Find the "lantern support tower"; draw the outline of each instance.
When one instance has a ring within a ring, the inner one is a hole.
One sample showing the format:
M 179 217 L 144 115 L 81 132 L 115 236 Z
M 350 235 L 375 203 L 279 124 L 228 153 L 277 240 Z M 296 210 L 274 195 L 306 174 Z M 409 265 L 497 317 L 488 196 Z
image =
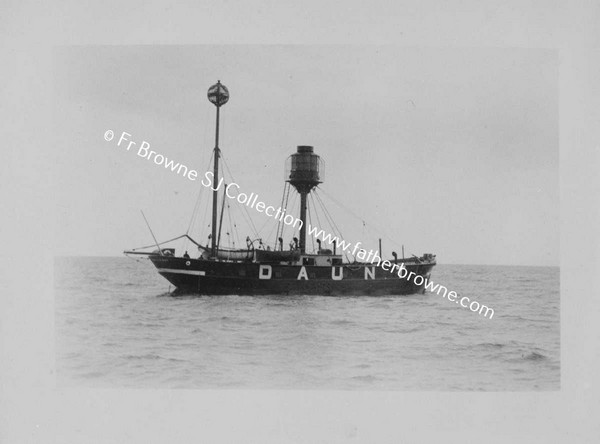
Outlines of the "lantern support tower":
M 299 248 L 301 253 L 305 253 L 306 249 L 307 197 L 311 190 L 321 183 L 323 168 L 320 156 L 314 154 L 314 150 L 313 146 L 302 145 L 297 147 L 297 152 L 289 156 L 286 167 L 286 181 L 293 185 L 301 196 L 300 209 L 300 219 L 302 223 L 300 231 Z

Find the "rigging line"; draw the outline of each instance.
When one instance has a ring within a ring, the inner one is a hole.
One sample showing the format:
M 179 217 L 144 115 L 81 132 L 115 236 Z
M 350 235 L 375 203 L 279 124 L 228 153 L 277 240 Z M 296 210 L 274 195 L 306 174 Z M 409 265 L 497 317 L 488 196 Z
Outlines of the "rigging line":
M 284 202 L 286 194 L 286 191 L 289 185 L 289 182 L 285 182 L 283 191 L 282 196 L 280 208 L 283 209 Z M 280 226 L 282 222 L 278 219 L 277 227 L 275 243 L 277 246 L 278 242 L 278 239 L 280 230 Z
M 187 235 L 193 229 L 196 222 L 198 218 L 198 214 L 202 199 L 203 193 L 205 187 L 201 186 L 199 189 L 197 198 L 190 219 L 186 233 Z M 205 123 L 202 128 L 205 129 L 209 127 L 209 122 L 211 117 L 211 113 L 207 109 L 204 116 Z M 207 141 L 208 134 L 207 130 L 202 132 L 203 136 L 201 146 L 207 146 L 206 140 Z M 210 150 L 210 156 L 206 171 L 208 171 L 214 155 L 214 150 Z M 184 241 L 182 246 L 184 250 L 187 249 L 187 239 Z M 201 150 L 201 164 L 205 154 L 205 150 Z
M 363 218 L 359 216 L 350 209 L 343 204 L 328 193 L 322 188 L 320 186 L 320 191 L 322 191 L 325 196 L 326 196 L 343 209 L 359 220 L 363 221 Z
M 296 203 L 298 200 L 299 193 L 294 193 L 291 204 L 289 207 L 290 211 L 287 211 L 287 207 L 286 210 L 286 215 L 290 214 L 290 215 L 294 214 L 298 214 L 299 212 L 300 211 L 296 212 Z M 295 235 L 293 226 L 292 229 L 292 237 Z M 298 204 L 298 208 L 299 210 L 299 206 Z M 284 226 L 286 225 L 284 222 Z
M 200 235 L 203 235 L 205 232 L 205 227 L 210 227 L 210 224 L 206 225 L 207 222 L 206 219 L 210 209 L 211 204 L 210 199 L 206 199 L 205 201 L 203 214 L 202 215 L 202 219 L 199 227 L 200 229 Z
M 229 217 L 230 211 L 229 202 L 225 202 L 224 210 L 223 214 L 227 216 L 225 221 L 226 229 L 225 235 L 227 236 L 227 248 L 231 248 L 231 244 L 233 235 L 233 230 L 232 230 L 230 221 Z
M 309 210 L 311 206 L 312 207 L 318 224 L 320 227 L 321 223 L 318 214 L 319 213 L 317 205 L 315 203 L 313 193 L 310 193 L 309 195 L 312 203 L 309 207 Z M 314 247 L 314 237 L 316 236 L 311 236 L 311 239 L 313 243 L 313 249 Z M 312 219 L 311 217 L 310 225 L 312 226 Z
M 199 215 L 201 206 L 203 201 L 202 196 L 203 196 L 204 186 L 201 186 L 199 193 L 198 198 L 195 205 L 186 234 L 188 234 L 192 230 L 196 231 L 196 227 L 199 220 Z M 201 235 L 204 230 L 203 227 L 205 221 L 207 209 L 208 199 L 205 199 L 204 211 L 200 220 L 201 224 L 197 232 Z M 187 251 L 187 240 L 183 247 Z M 212 155 L 211 158 L 212 161 Z
M 163 245 L 170 242 L 177 240 L 183 237 L 187 237 L 190 241 L 197 245 L 199 245 L 197 242 L 188 235 L 184 234 L 171 239 L 158 243 L 158 245 Z M 137 247 L 130 250 L 135 251 L 152 247 L 156 246 L 156 244 L 151 244 L 151 245 L 141 247 Z
M 269 233 L 266 237 L 266 239 L 267 239 L 271 238 L 273 230 L 274 230 L 276 226 L 277 225 L 273 224 Z M 276 242 L 275 244 L 274 251 L 276 251 L 278 243 Z
M 182 251 L 187 251 L 187 247 L 188 241 L 187 239 L 183 239 L 180 245 L 181 245 L 180 253 Z
M 341 231 L 335 222 L 335 221 L 327 209 L 322 201 L 322 200 L 318 193 L 314 192 L 317 198 L 321 203 L 324 209 L 325 214 L 328 216 L 331 222 L 337 231 L 338 234 L 339 232 L 339 237 L 344 241 L 344 237 Z M 343 251 L 344 255 L 349 262 L 349 257 L 346 251 L 344 249 Z
M 285 199 L 285 191 L 287 188 L 287 182 L 284 182 L 283 187 L 283 191 L 281 194 L 281 204 L 279 204 L 279 208 L 283 208 L 283 202 Z M 275 233 L 275 245 L 279 245 L 279 239 L 277 239 L 279 236 L 279 229 L 281 226 L 281 221 L 277 220 L 277 230 Z
M 321 230 L 323 226 L 320 220 L 318 208 L 319 208 L 317 204 L 316 202 L 315 204 L 315 199 L 313 195 L 311 192 L 310 197 L 312 201 L 315 215 L 319 227 Z
M 235 234 L 235 240 L 238 245 L 243 245 L 243 241 L 241 239 L 237 225 L 237 224 L 234 218 L 233 220 L 232 218 L 233 230 Z
M 223 222 L 223 218 L 226 200 L 226 193 L 228 185 L 226 184 L 225 183 L 225 188 L 223 193 L 223 197 L 222 201 L 220 218 L 219 223 L 218 229 L 217 246 L 217 252 L 218 250 L 220 245 L 222 228 Z
M 207 128 L 211 128 L 212 113 L 207 107 L 204 116 L 204 124 L 202 133 L 203 135 L 201 146 L 208 146 L 209 144 L 210 131 L 207 131 Z M 206 215 L 208 211 L 210 203 L 210 199 L 206 199 L 204 205 L 204 209 L 198 230 L 200 235 L 205 232 Z M 192 214 L 193 222 L 191 222 L 188 231 L 195 228 L 198 221 L 198 215 L 200 208 L 200 201 L 198 204 L 196 211 Z M 209 150 L 210 155 L 208 161 L 205 171 L 210 171 L 211 164 L 213 163 L 215 152 L 213 148 Z M 202 160 L 205 160 L 206 150 L 202 150 Z M 203 188 L 199 189 L 203 191 Z
M 201 198 L 205 187 L 201 186 L 199 190 L 195 205 L 192 214 L 188 228 L 185 234 L 189 234 L 189 232 L 192 227 L 194 221 L 195 221 L 197 214 L 198 208 L 200 204 Z M 212 160 L 214 153 L 213 153 L 210 158 L 209 163 L 209 167 Z
M 286 225 L 283 221 L 283 217 L 282 219 L 281 238 L 285 239 L 284 237 L 286 229 Z M 285 206 L 284 208 L 286 212 L 285 214 L 287 214 L 287 209 L 290 208 L 289 193 L 286 199 Z M 295 195 L 293 195 L 292 197 L 292 201 L 294 199 Z M 293 233 L 292 236 L 293 238 Z
M 321 202 L 317 200 L 313 197 L 313 202 L 317 202 L 316 203 L 323 212 L 324 217 L 325 219 L 325 223 L 328 223 L 329 225 L 329 230 L 332 232 L 333 232 L 333 230 L 329 221 L 327 217 L 327 215 L 324 208 L 323 207 Z M 323 230 L 327 228 L 325 225 L 320 223 L 319 228 Z M 316 194 L 314 192 L 314 190 L 312 194 Z M 335 233 L 331 233 L 334 234 L 336 234 Z
M 263 232 L 262 231 L 269 222 L 271 222 L 270 217 L 269 219 L 268 215 L 265 221 L 259 230 L 259 232 Z M 272 233 L 272 228 L 271 231 Z
M 187 235 L 192 230 L 193 230 L 198 220 L 198 216 L 202 200 L 203 191 L 205 187 L 201 186 L 199 190 L 198 194 L 186 233 Z M 206 130 L 210 127 L 210 122 L 212 118 L 212 114 L 207 107 L 204 114 L 204 124 L 202 127 L 202 142 L 200 143 L 200 147 L 208 145 L 208 139 L 210 132 Z M 207 167 L 204 171 L 209 171 L 212 161 L 213 163 L 214 149 L 209 149 L 210 154 Z M 201 155 L 200 164 L 205 157 L 206 150 L 200 150 Z M 205 222 L 206 207 L 201 224 L 201 228 L 203 232 L 203 226 Z
M 318 195 L 316 195 L 317 199 L 320 204 L 327 222 L 328 222 L 330 230 L 332 231 L 334 235 L 338 236 L 338 239 L 342 239 L 343 241 L 343 235 L 342 237 L 341 232 L 337 233 L 334 227 L 336 225 L 335 224 L 332 217 L 331 216 L 328 212 L 322 201 L 320 200 Z M 348 261 L 350 261 L 349 260 L 348 256 L 344 250 L 343 249 L 344 255 Z
M 319 212 L 317 210 L 318 207 L 317 206 L 312 192 L 310 195 L 310 197 L 313 203 L 313 206 L 316 218 L 320 228 L 322 226 L 321 223 L 319 216 Z
M 289 199 L 291 188 L 291 186 L 286 182 L 288 185 L 287 189 L 287 193 L 285 197 L 285 202 L 286 203 L 282 204 L 281 210 L 287 209 L 287 207 L 289 203 Z M 278 239 L 280 236 L 283 240 L 285 228 L 285 224 L 281 219 L 279 222 L 281 225 L 281 232 L 279 235 L 279 228 L 278 231 Z M 283 250 L 283 245 L 282 248 Z
M 202 213 L 202 217 L 200 221 L 200 225 L 198 227 L 198 232 L 201 236 L 205 233 L 206 219 L 208 213 L 211 205 L 211 199 L 204 199 L 204 208 Z M 210 154 L 206 171 L 209 171 L 212 164 L 214 160 L 214 150 L 210 150 Z M 198 218 L 198 213 L 193 223 L 197 224 Z M 200 210 L 200 204 L 197 209 Z
M 333 232 L 333 234 L 342 238 L 343 239 L 341 232 L 337 232 L 336 229 L 335 224 L 332 217 L 318 194 L 315 189 L 315 193 L 314 193 L 322 208 L 326 219 L 329 225 L 329 229 Z
M 365 225 L 365 220 L 357 215 L 344 205 L 328 193 L 321 189 L 326 196 L 335 203 L 343 209 L 359 220 Z M 388 240 L 400 248 L 401 244 L 394 240 L 390 235 L 375 224 L 369 221 L 368 225 L 372 226 L 374 228 Z
M 341 231 L 335 222 L 334 218 L 330 215 L 331 220 L 335 228 L 338 232 L 340 236 L 340 237 L 344 238 L 344 237 Z M 320 199 L 321 199 L 319 195 L 320 194 L 316 194 L 319 200 Z M 326 210 L 328 214 L 330 213 L 328 212 L 330 211 Z
M 142 263 L 142 260 L 139 258 L 131 257 L 130 255 L 126 254 L 125 253 L 125 257 L 128 257 L 126 258 L 136 261 L 134 262 Z M 143 258 L 146 259 L 148 258 Z
M 241 214 L 241 215 L 248 228 L 248 229 L 252 230 L 253 228 L 252 222 L 248 220 L 249 216 L 243 211 L 239 213 Z M 256 237 L 260 237 L 259 236 L 255 228 L 254 229 L 254 234 Z
M 250 222 L 250 224 L 256 236 L 259 237 L 259 234 L 253 221 L 250 215 L 246 206 L 242 205 L 244 211 L 246 212 Z M 223 159 L 223 163 L 226 167 L 227 171 L 231 178 L 233 182 L 237 183 L 231 171 L 225 158 L 221 152 L 219 156 Z
M 230 204 L 228 202 L 227 205 L 227 212 L 229 224 L 229 228 L 233 241 L 233 245 L 235 249 L 236 239 L 238 238 L 237 233 L 237 227 L 232 223 L 231 212 Z
M 283 190 L 281 203 L 279 208 L 282 210 L 287 204 L 287 199 L 289 199 L 289 183 L 285 181 L 284 185 L 284 189 Z M 276 239 L 275 241 L 277 245 L 279 241 L 279 237 L 282 237 L 283 233 L 283 223 L 282 221 L 278 219 L 277 224 Z
M 241 205 L 242 206 L 244 211 L 241 211 L 240 213 L 246 224 L 249 230 L 254 230 L 253 232 L 253 236 L 258 238 L 260 236 L 247 210 L 245 205 Z M 239 207 L 240 205 L 239 205 L 235 207 Z
M 198 193 L 198 194 L 192 213 L 188 227 L 185 233 L 189 233 L 197 216 L 197 213 L 199 205 L 200 205 L 201 197 L 203 193 L 203 188 L 205 187 L 201 187 Z
M 227 205 L 227 211 L 229 223 L 229 227 L 232 235 L 232 240 L 234 245 L 239 244 L 239 235 L 236 224 L 233 217 L 233 213 L 230 202 Z
M 213 129 L 212 122 L 213 117 L 212 110 L 208 107 L 203 107 L 204 111 L 204 125 L 200 128 L 202 128 L 202 140 L 200 146 L 203 147 L 210 146 L 211 142 L 209 139 L 212 135 L 214 131 Z M 214 152 L 211 147 L 210 151 L 211 155 Z M 202 150 L 202 154 L 206 154 L 206 150 Z
M 309 221 L 309 225 L 313 226 L 312 225 L 311 208 L 311 207 L 312 206 L 307 204 L 308 215 Z M 313 252 L 315 251 L 315 247 L 314 236 L 310 236 L 311 238 L 311 243 L 313 251 Z
M 151 234 L 153 238 L 160 254 L 162 257 L 163 253 L 153 232 L 145 215 L 143 211 L 141 210 L 140 210 L 142 215 Z
M 287 192 L 285 196 L 285 201 L 282 206 L 280 210 L 287 210 L 287 208 L 290 202 L 289 200 L 292 187 L 290 183 L 287 183 Z M 283 238 L 285 229 L 285 224 L 282 219 L 281 221 L 280 219 L 281 227 L 281 232 L 279 236 Z

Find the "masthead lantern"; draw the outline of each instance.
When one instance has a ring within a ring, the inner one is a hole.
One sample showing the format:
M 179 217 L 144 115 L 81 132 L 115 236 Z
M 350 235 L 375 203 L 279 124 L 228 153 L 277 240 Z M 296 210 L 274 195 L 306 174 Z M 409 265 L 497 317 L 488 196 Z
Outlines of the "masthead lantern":
M 215 106 L 219 107 L 225 104 L 229 99 L 229 92 L 227 88 L 222 84 L 218 81 L 215 85 L 211 86 L 208 90 L 207 96 L 210 102 L 214 104 Z

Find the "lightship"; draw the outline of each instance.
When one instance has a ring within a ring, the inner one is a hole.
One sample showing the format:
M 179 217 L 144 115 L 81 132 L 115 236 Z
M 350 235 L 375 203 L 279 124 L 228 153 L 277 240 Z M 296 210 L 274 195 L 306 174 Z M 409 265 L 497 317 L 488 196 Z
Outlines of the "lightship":
M 292 187 L 300 196 L 299 232 L 287 248 L 283 245 L 283 226 L 278 227 L 275 248 L 266 247 L 260 238 L 257 246 L 248 236 L 246 249 L 223 248 L 220 244 L 223 210 L 218 222 L 219 192 L 228 192 L 215 186 L 212 192 L 212 216 L 210 246 L 202 245 L 187 234 L 161 243 L 155 240 L 156 250 L 149 252 L 133 249 L 123 253 L 147 256 L 160 274 L 176 287 L 176 294 L 227 295 L 405 295 L 425 292 L 425 280 L 429 279 L 437 258 L 432 254 L 425 254 L 420 257 L 400 258 L 393 252 L 393 258 L 385 260 L 379 257 L 368 262 L 350 261 L 343 251 L 338 252 L 338 244 L 334 242 L 331 248 L 322 248 L 322 242 L 317 239 L 318 247 L 315 251 L 307 251 L 307 219 L 308 197 L 322 182 L 323 163 L 312 146 L 300 145 L 286 161 L 284 193 Z M 216 106 L 216 120 L 214 158 L 212 176 L 218 183 L 221 152 L 219 145 L 219 128 L 221 107 L 229 101 L 229 90 L 219 81 L 208 89 L 208 100 Z M 199 257 L 191 257 L 186 253 L 177 255 L 175 249 L 162 247 L 167 243 L 184 236 L 198 248 Z M 395 273 L 402 268 L 406 273 Z

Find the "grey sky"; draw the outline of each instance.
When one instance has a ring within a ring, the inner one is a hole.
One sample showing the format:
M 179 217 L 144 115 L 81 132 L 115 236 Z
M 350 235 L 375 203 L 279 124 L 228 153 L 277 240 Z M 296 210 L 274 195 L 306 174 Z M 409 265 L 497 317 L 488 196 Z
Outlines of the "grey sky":
M 153 149 L 204 174 L 214 142 L 214 107 L 206 98 L 206 89 L 219 79 L 230 89 L 231 98 L 222 111 L 222 150 L 242 191 L 258 193 L 265 204 L 280 205 L 285 159 L 301 144 L 311 144 L 327 163 L 323 189 L 365 220 L 366 226 L 333 204 L 328 206 L 346 239 L 375 249 L 378 226 L 409 253 L 435 252 L 440 263 L 559 265 L 558 128 L 557 59 L 555 50 L 403 48 L 392 46 L 235 46 L 153 46 L 60 48 L 54 55 L 57 206 L 56 254 L 111 255 L 152 241 L 138 210 L 143 208 L 160 240 L 184 233 L 200 186 L 102 139 L 105 130 L 127 131 L 138 144 L 147 140 Z M 399 248 L 384 237 L 383 249 L 387 256 Z M 249 210 L 257 227 L 262 226 L 268 217 Z M 245 224 L 239 220 L 240 236 L 245 237 Z

